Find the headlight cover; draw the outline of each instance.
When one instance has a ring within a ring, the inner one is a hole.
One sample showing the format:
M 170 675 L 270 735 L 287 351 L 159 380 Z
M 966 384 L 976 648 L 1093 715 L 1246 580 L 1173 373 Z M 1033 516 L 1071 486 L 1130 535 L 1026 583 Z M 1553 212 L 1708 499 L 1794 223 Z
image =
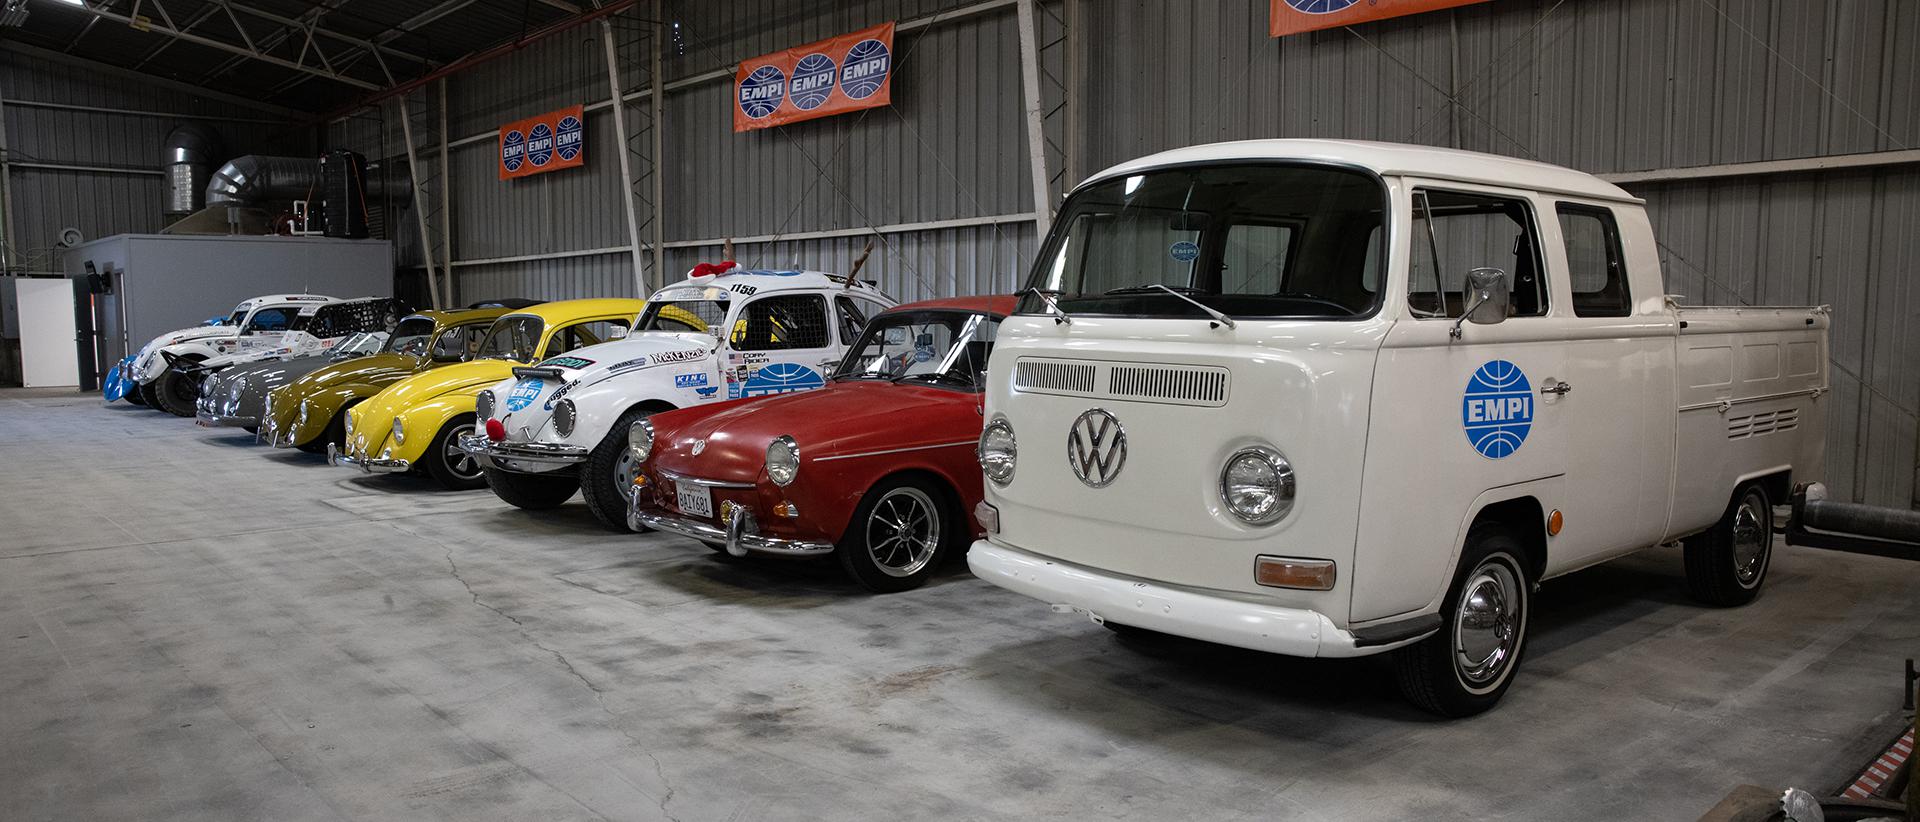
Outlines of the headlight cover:
M 1014 475 L 1017 459 L 1017 445 L 1013 430 L 1004 416 L 996 416 L 983 430 L 977 448 L 977 458 L 986 476 L 997 485 L 1006 486 Z
M 404 445 L 404 437 L 405 437 L 403 420 L 397 417 L 393 422 L 391 430 L 391 434 L 395 444 Z
M 795 440 L 790 435 L 781 435 L 773 440 L 768 446 L 766 463 L 769 476 L 776 485 L 784 487 L 792 483 L 797 476 L 800 460 L 799 449 Z
M 478 418 L 483 421 L 493 417 L 495 408 L 495 400 L 493 390 L 481 390 L 476 399 L 476 410 Z
M 552 412 L 551 420 L 555 433 L 562 438 L 570 437 L 574 431 L 577 420 L 577 413 L 574 403 L 569 399 L 564 399 L 556 403 Z
M 1262 445 L 1240 449 L 1226 460 L 1220 478 L 1220 492 L 1223 503 L 1229 512 L 1242 521 L 1256 525 L 1264 525 L 1279 521 L 1291 511 L 1295 500 L 1296 478 L 1290 463 L 1276 450 Z
M 650 421 L 643 418 L 632 423 L 629 427 L 627 434 L 628 447 L 636 461 L 645 461 L 649 456 L 654 443 L 654 428 Z

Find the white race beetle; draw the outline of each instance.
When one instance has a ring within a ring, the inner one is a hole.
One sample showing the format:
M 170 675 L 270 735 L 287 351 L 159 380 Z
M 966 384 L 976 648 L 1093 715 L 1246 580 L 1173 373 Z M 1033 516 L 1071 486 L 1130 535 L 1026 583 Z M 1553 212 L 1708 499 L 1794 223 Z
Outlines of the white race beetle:
M 281 294 L 256 297 L 240 302 L 226 320 L 216 325 L 196 326 L 159 335 L 139 350 L 126 374 L 145 405 L 181 416 L 192 417 L 198 394 L 198 382 L 171 367 L 173 358 L 196 363 L 233 354 L 281 348 L 283 337 L 303 311 L 310 314 L 320 306 L 341 301 L 338 297 L 307 294 Z
M 1651 546 L 1684 540 L 1686 579 L 1695 598 L 1720 606 L 1749 602 L 1764 583 L 1773 542 L 1773 506 L 1822 472 L 1829 315 L 1825 308 L 1681 307 L 1666 295 L 1655 238 L 1641 199 L 1580 171 L 1490 155 L 1380 143 L 1273 140 L 1198 146 L 1137 159 L 1095 175 L 1068 196 L 1039 254 L 1020 310 L 1003 323 L 991 358 L 980 457 L 989 482 L 978 516 L 988 533 L 968 554 L 975 575 L 1129 634 L 1150 630 L 1294 656 L 1347 657 L 1393 651 L 1402 691 L 1424 709 L 1455 717 L 1490 708 L 1511 683 L 1525 651 L 1536 583 Z
M 513 371 L 516 376 L 480 393 L 477 403 L 478 432 L 462 439 L 462 447 L 483 462 L 488 484 L 507 502 L 525 508 L 551 507 L 565 502 L 578 489 L 599 520 L 611 528 L 626 531 L 626 508 L 636 465 L 628 445 L 631 430 L 651 413 L 724 400 L 820 388 L 868 318 L 896 302 L 866 282 L 817 271 L 731 269 L 719 274 L 701 274 L 660 290 L 651 297 L 634 331 L 623 339 L 582 348 Z

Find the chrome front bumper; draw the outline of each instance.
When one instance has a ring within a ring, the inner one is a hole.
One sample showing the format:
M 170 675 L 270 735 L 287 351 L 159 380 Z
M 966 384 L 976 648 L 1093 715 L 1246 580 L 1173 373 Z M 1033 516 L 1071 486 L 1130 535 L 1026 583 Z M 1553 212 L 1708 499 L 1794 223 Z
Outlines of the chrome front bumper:
M 766 536 L 758 533 L 757 523 L 751 511 L 742 505 L 733 507 L 726 527 L 665 512 L 644 509 L 641 500 L 643 493 L 629 494 L 627 521 L 630 528 L 639 531 L 651 529 L 682 535 L 702 542 L 722 544 L 730 555 L 739 556 L 755 553 L 791 557 L 824 555 L 835 550 L 834 544 L 822 541 L 788 539 Z
M 258 418 L 254 417 L 231 415 L 221 415 L 202 411 L 197 415 L 196 424 L 205 427 L 238 427 L 245 428 L 258 426 Z
M 355 466 L 367 473 L 394 473 L 405 472 L 411 468 L 410 462 L 404 459 L 382 458 L 369 458 L 363 454 L 350 454 L 342 451 L 336 443 L 329 443 L 327 454 L 328 464 L 339 466 Z
M 1389 643 L 1366 645 L 1357 643 L 1354 634 L 1335 625 L 1328 617 L 1316 611 L 1250 602 L 1219 593 L 1159 583 L 1051 559 L 986 540 L 974 541 L 968 553 L 968 565 L 977 578 L 1048 603 L 1057 612 L 1078 612 L 1101 624 L 1110 619 L 1119 624 L 1243 648 L 1300 657 L 1354 657 L 1380 653 L 1422 639 L 1425 634 Z
M 458 445 L 462 450 L 478 459 L 485 465 L 491 466 L 494 458 L 522 463 L 563 465 L 583 463 L 587 460 L 591 449 L 585 446 L 538 443 L 522 443 L 494 442 L 483 434 L 461 435 Z

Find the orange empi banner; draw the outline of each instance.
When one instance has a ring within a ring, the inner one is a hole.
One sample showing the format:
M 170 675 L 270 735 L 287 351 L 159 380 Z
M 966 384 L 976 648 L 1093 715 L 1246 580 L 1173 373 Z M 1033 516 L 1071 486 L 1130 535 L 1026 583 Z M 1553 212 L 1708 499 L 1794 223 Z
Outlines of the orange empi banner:
M 504 125 L 499 130 L 498 143 L 499 179 L 506 180 L 561 169 L 584 165 L 584 138 L 583 105 L 569 107 Z
M 1364 22 L 1479 3 L 1488 0 L 1270 0 L 1270 36 L 1276 37 L 1303 32 L 1344 26 Z
M 736 105 L 733 116 L 734 131 L 742 132 L 890 104 L 890 81 L 892 74 L 895 23 L 890 22 L 829 39 L 742 61 L 737 67 L 734 88 Z

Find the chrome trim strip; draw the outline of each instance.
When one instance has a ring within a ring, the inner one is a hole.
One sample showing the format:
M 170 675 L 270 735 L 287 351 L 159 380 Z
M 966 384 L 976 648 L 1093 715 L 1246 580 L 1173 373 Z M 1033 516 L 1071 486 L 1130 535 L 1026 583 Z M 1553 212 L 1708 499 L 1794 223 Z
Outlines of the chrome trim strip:
M 203 412 L 197 415 L 196 423 L 203 427 L 258 427 L 258 419 L 254 417 L 220 415 Z
M 663 469 L 655 469 L 655 473 L 667 481 L 717 488 L 736 489 L 745 489 L 749 490 L 757 488 L 757 484 L 716 480 L 694 477 Z
M 815 458 L 815 462 L 822 462 L 866 457 L 934 449 L 976 445 L 976 439 L 957 442 L 920 446 L 899 448 L 832 456 Z
M 395 473 L 404 472 L 410 469 L 410 462 L 404 459 L 380 458 L 368 458 L 363 455 L 359 456 L 351 455 L 340 450 L 336 443 L 328 443 L 327 459 L 330 465 L 359 467 L 364 473 Z
M 662 512 L 644 510 L 637 501 L 639 495 L 634 495 L 634 501 L 629 503 L 628 526 L 636 530 L 653 530 L 676 534 L 700 541 L 725 545 L 729 554 L 744 555 L 749 552 L 785 556 L 812 556 L 830 553 L 836 548 L 831 543 L 807 540 L 792 540 L 765 536 L 753 532 L 750 518 L 735 517 L 727 528 Z
M 1826 387 L 1814 387 L 1803 389 L 1751 397 L 1739 398 L 1731 398 L 1680 406 L 1678 410 L 1683 411 L 1730 407 L 1742 404 L 1787 398 L 1805 395 L 1817 397 L 1827 392 Z
M 584 446 L 538 443 L 523 443 L 493 442 L 483 434 L 461 435 L 458 445 L 462 451 L 484 460 L 503 459 L 521 462 L 548 464 L 574 464 L 585 462 L 591 450 Z

